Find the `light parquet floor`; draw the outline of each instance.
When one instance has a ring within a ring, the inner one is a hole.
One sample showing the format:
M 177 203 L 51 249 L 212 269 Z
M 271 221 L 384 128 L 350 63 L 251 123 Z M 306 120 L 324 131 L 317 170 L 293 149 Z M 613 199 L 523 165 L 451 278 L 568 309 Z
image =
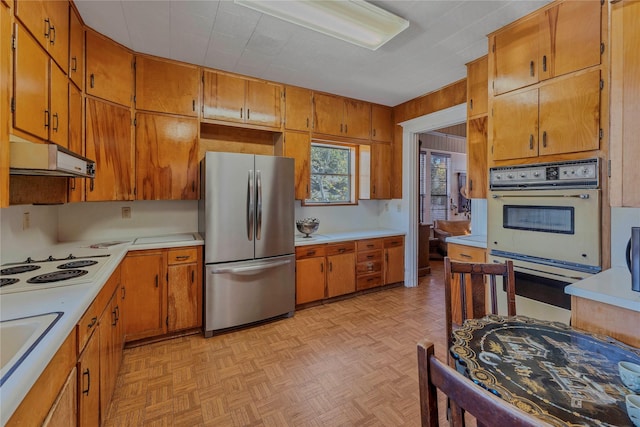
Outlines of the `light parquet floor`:
M 210 338 L 194 335 L 125 350 L 123 362 L 105 426 L 402 426 L 419 426 L 420 422 L 416 353 L 416 343 L 425 337 L 435 342 L 437 356 L 446 358 L 442 261 L 433 261 L 431 275 L 421 278 L 418 288 L 398 287 L 298 311 L 294 317 Z

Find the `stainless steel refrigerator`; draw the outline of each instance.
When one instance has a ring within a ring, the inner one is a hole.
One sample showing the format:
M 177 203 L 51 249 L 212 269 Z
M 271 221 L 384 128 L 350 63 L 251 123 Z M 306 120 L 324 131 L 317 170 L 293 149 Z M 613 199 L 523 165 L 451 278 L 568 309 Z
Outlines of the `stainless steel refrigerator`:
M 219 331 L 283 315 L 292 316 L 295 309 L 294 184 L 294 162 L 292 158 L 230 153 L 207 152 L 201 163 L 201 198 L 199 202 L 199 232 L 204 235 L 205 286 L 204 301 L 205 336 L 209 337 Z

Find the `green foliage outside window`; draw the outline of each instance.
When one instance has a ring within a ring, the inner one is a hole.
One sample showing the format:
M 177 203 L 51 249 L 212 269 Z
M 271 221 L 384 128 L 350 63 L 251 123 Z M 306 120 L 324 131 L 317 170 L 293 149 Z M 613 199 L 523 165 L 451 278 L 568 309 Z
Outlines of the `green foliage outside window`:
M 346 147 L 331 146 L 316 144 L 312 144 L 311 151 L 311 198 L 307 201 L 313 203 L 351 203 L 351 154 L 352 150 Z

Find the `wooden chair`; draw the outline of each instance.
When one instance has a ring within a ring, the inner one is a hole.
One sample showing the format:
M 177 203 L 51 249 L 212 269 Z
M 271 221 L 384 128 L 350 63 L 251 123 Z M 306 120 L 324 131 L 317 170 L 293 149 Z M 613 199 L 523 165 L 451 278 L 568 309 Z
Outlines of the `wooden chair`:
M 550 425 L 524 412 L 479 386 L 443 362 L 435 357 L 433 343 L 426 340 L 418 343 L 417 352 L 418 357 L 421 423 L 422 427 L 435 427 L 439 425 L 439 420 L 437 400 L 437 389 L 441 390 L 455 404 L 476 418 L 478 426 L 500 426 L 521 427 L 548 426 Z M 450 425 L 455 427 L 464 425 L 452 418 Z

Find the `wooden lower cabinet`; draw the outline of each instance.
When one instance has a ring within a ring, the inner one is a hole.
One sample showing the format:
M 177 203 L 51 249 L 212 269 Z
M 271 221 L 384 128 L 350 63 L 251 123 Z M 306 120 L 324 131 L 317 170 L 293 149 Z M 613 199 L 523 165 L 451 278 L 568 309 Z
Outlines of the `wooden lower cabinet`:
M 634 347 L 640 347 L 640 334 L 637 327 L 640 317 L 639 312 L 584 298 L 573 296 L 571 298 L 571 325 L 576 328 L 584 330 L 593 333 L 606 335 L 625 343 Z
M 325 248 L 323 244 L 319 246 L 306 246 L 296 248 L 296 304 L 302 304 L 320 300 L 325 297 L 326 267 Z
M 355 292 L 356 288 L 355 275 L 355 244 L 351 242 L 328 245 L 326 249 L 327 274 L 326 297 L 329 298 Z
M 201 248 L 174 249 L 168 251 L 168 280 L 167 285 L 168 305 L 167 309 L 168 319 L 167 326 L 169 332 L 201 327 L 203 318 L 202 305 L 202 252 Z
M 473 263 L 486 263 L 486 249 L 463 245 L 447 243 L 447 253 L 451 261 Z M 460 285 L 459 278 L 457 275 L 452 282 L 451 295 L 452 304 L 451 313 L 453 322 L 462 325 L 462 314 L 460 308 Z M 473 307 L 470 297 L 467 302 L 467 313 L 473 313 Z M 466 280 L 466 294 L 471 295 L 471 285 L 470 280 Z M 472 315 L 467 317 L 474 317 Z
M 385 238 L 384 241 L 384 283 L 385 285 L 404 281 L 404 236 L 395 236 L 397 237 Z
M 359 240 L 356 244 L 357 249 L 356 262 L 356 286 L 357 290 L 367 289 L 380 286 L 384 284 L 383 269 L 383 248 L 384 244 L 383 239 L 370 239 L 366 240 Z
M 77 369 L 74 367 L 68 377 L 62 389 L 50 411 L 42 425 L 44 427 L 73 427 L 77 426 Z
M 99 388 L 100 384 L 100 327 L 98 324 L 93 334 L 90 338 L 79 359 L 77 367 L 78 389 L 78 420 L 80 426 L 85 427 L 100 426 L 100 392 Z

